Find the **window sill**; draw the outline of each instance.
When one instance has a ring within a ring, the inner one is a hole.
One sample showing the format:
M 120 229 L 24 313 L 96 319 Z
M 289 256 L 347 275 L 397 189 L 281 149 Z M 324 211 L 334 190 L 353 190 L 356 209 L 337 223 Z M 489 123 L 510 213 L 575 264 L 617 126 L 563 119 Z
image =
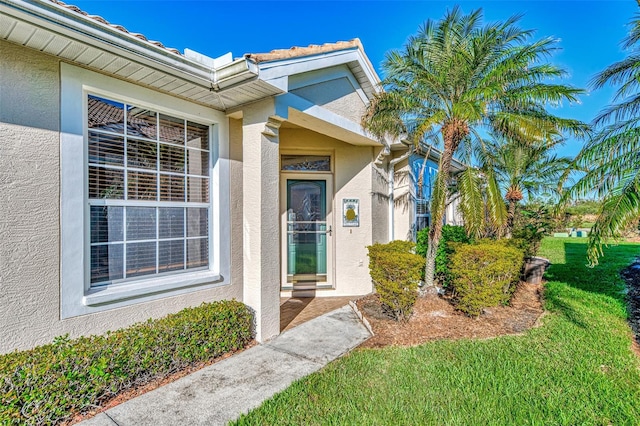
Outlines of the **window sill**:
M 93 288 L 86 292 L 83 298 L 83 304 L 86 306 L 95 306 L 107 304 L 124 300 L 137 298 L 159 293 L 164 293 L 188 287 L 206 284 L 212 284 L 223 281 L 221 276 L 210 271 L 200 271 L 163 277 L 157 277 L 138 281 L 129 284 L 115 285 Z

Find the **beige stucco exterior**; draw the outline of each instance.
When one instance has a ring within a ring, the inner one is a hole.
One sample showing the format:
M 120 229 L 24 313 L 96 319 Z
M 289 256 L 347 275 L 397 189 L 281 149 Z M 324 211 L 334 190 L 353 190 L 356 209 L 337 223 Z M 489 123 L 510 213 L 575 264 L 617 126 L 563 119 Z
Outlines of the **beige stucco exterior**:
M 388 241 L 391 225 L 398 236 L 411 220 L 394 210 L 400 220 L 390 225 L 388 159 L 386 146 L 361 129 L 360 119 L 379 81 L 359 41 L 323 45 L 322 49 L 296 50 L 222 62 L 199 55 L 187 57 L 108 26 L 95 25 L 94 19 L 58 3 L 42 6 L 48 12 L 69 18 L 81 34 L 92 32 L 111 37 L 110 41 L 57 31 L 58 23 L 34 13 L 15 15 L 16 22 L 70 47 L 84 53 L 71 57 L 48 48 L 37 51 L 36 39 L 15 31 L 13 43 L 0 39 L 0 314 L 0 353 L 30 348 L 66 334 L 73 338 L 121 328 L 151 318 L 158 318 L 204 302 L 226 299 L 240 299 L 254 311 L 256 339 L 263 342 L 280 333 L 280 299 L 292 294 L 283 279 L 286 263 L 283 259 L 285 211 L 282 186 L 288 174 L 280 168 L 281 154 L 319 154 L 331 156 L 331 172 L 323 172 L 329 187 L 328 283 L 310 292 L 317 297 L 363 295 L 374 291 L 368 267 L 367 245 Z M 87 253 L 91 253 L 88 214 L 90 202 L 86 187 L 87 131 L 83 116 L 87 111 L 87 94 L 96 94 L 120 102 L 152 109 L 209 126 L 216 149 L 212 151 L 209 228 L 208 240 L 213 251 L 208 268 L 193 272 L 197 279 L 184 272 L 109 282 L 96 289 L 89 284 Z M 342 199 L 359 200 L 359 226 L 343 226 Z
M 99 333 L 123 327 L 151 318 L 158 318 L 190 306 L 196 306 L 206 301 L 235 298 L 243 300 L 242 277 L 241 222 L 238 217 L 231 217 L 232 237 L 232 283 L 225 286 L 180 295 L 62 320 L 60 316 L 60 148 L 60 62 L 55 58 L 0 41 L 0 94 L 0 199 L 4 200 L 0 205 L 0 304 L 1 353 L 47 343 L 57 336 L 67 334 L 71 337 Z M 231 186 L 232 204 L 241 205 L 242 187 Z M 232 168 L 232 176 L 238 176 L 237 141 L 234 146 L 235 164 Z

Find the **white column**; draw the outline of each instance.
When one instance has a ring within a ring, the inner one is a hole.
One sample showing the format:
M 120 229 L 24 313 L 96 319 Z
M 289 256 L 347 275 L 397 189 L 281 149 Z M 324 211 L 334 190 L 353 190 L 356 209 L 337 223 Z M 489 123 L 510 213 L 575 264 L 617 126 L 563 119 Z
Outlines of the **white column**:
M 279 189 L 279 148 L 278 131 L 281 121 L 271 118 L 274 112 L 274 103 L 272 99 L 247 106 L 243 111 L 243 243 L 244 250 L 243 263 L 243 291 L 244 303 L 254 310 L 257 341 L 264 342 L 280 333 L 280 254 Z

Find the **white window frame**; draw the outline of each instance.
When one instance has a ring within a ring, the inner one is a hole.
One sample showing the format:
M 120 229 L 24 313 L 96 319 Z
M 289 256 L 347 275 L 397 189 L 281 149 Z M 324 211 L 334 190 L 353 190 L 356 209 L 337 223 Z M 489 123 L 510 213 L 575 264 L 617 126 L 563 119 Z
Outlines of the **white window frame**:
M 60 209 L 61 213 L 61 319 L 68 318 L 195 291 L 230 284 L 230 253 L 228 136 L 227 120 L 223 113 L 139 86 L 61 62 L 61 139 L 60 143 L 61 173 Z M 161 276 L 141 277 L 132 282 L 101 286 L 92 288 L 90 282 L 90 213 L 87 188 L 88 160 L 87 97 L 89 93 L 111 99 L 130 103 L 211 126 L 209 190 L 209 267 L 204 270 L 191 271 Z

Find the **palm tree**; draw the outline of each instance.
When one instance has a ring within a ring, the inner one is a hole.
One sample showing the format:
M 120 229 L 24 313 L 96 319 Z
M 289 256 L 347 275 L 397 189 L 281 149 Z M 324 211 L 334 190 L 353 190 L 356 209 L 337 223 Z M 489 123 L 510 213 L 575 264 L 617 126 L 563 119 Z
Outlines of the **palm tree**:
M 510 141 L 494 141 L 487 143 L 477 155 L 481 163 L 480 167 L 490 183 L 494 179 L 504 193 L 504 198 L 508 206 L 506 226 L 506 235 L 510 236 L 512 232 L 518 204 L 525 196 L 529 199 L 536 195 L 547 193 L 559 195 L 561 189 L 559 183 L 570 168 L 573 160 L 568 157 L 559 157 L 552 152 L 553 148 L 562 144 L 562 139 L 557 139 L 549 143 L 525 143 Z
M 382 84 L 385 90 L 374 98 L 363 118 L 363 125 L 371 132 L 379 137 L 405 135 L 416 144 L 441 137 L 443 149 L 431 202 L 432 221 L 425 270 L 427 287 L 433 285 L 436 248 L 440 239 L 448 192 L 448 187 L 452 158 L 459 149 L 470 150 L 480 139 L 478 132 L 483 128 L 514 140 L 550 142 L 567 129 L 580 134 L 586 127 L 576 120 L 563 119 L 551 114 L 544 108 L 548 105 L 557 105 L 564 101 L 574 102 L 583 91 L 569 86 L 549 83 L 551 79 L 561 77 L 565 74 L 564 70 L 543 61 L 557 49 L 555 40 L 548 38 L 532 41 L 533 31 L 518 28 L 519 15 L 502 22 L 482 25 L 482 10 L 477 10 L 465 16 L 456 6 L 439 21 L 428 20 L 415 36 L 409 38 L 402 51 L 392 51 L 387 54 L 383 66 L 385 77 Z
M 608 239 L 616 236 L 640 217 L 640 41 L 640 14 L 636 14 L 631 24 L 630 34 L 623 40 L 623 48 L 629 51 L 629 55 L 624 59 L 614 63 L 595 76 L 591 84 L 596 90 L 609 84 L 618 87 L 614 99 L 614 103 L 601 111 L 594 121 L 597 131 L 576 157 L 576 165 L 587 172 L 566 195 L 565 198 L 587 196 L 594 194 L 602 200 L 600 212 L 591 230 L 588 245 L 588 257 L 591 264 L 595 265 L 602 254 L 602 245 Z

